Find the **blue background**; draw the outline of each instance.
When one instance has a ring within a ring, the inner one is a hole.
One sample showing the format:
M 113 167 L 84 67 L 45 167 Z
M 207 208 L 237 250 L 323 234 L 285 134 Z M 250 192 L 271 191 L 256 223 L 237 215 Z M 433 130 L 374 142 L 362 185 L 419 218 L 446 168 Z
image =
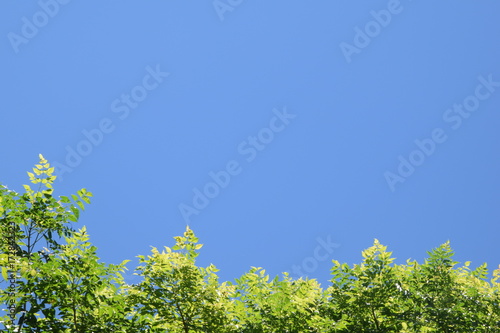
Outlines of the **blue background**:
M 332 258 L 349 264 L 361 262 L 361 251 L 378 239 L 402 262 L 409 258 L 422 260 L 428 251 L 450 239 L 459 261 L 473 260 L 473 267 L 487 261 L 491 270 L 499 266 L 498 245 L 500 209 L 499 145 L 500 133 L 500 89 L 498 85 L 458 127 L 443 118 L 448 110 L 476 92 L 480 77 L 500 82 L 499 4 L 495 2 L 415 1 L 301 1 L 220 1 L 218 11 L 212 1 L 189 2 L 173 1 L 67 1 L 43 0 L 36 2 L 3 1 L 0 5 L 0 81 L 2 101 L 0 141 L 0 182 L 19 192 L 28 181 L 27 173 L 43 154 L 52 164 L 66 165 L 68 150 L 89 145 L 83 132 L 97 129 L 102 120 L 111 122 L 113 131 L 96 136 L 92 149 L 70 172 L 60 173 L 56 194 L 71 194 L 83 187 L 94 193 L 93 201 L 82 216 L 78 226 L 86 225 L 103 261 L 114 263 L 150 252 L 150 246 L 173 246 L 173 236 L 182 234 L 187 223 L 178 208 L 182 204 L 193 206 L 194 191 L 213 181 L 209 173 L 224 170 L 228 162 L 235 160 L 242 170 L 196 215 L 191 215 L 189 224 L 204 245 L 198 264 L 215 264 L 223 281 L 235 279 L 253 266 L 262 266 L 272 275 L 291 270 L 294 265 L 323 284 L 327 283 Z M 435 128 L 441 128 L 447 138 L 434 149 L 423 161 L 403 182 L 396 182 L 392 191 L 384 173 L 397 173 L 401 155 L 406 160 L 418 148 L 414 141 L 428 139 Z M 264 137 L 276 110 L 296 115 L 249 163 L 237 147 L 262 132 Z M 149 69 L 168 73 L 126 117 L 111 106 L 125 94 L 138 93 Z M 327 253 L 318 239 L 337 244 Z M 353 54 L 344 53 L 341 45 L 354 47 L 359 46 Z M 356 36 L 367 28 L 370 36 Z M 126 279 L 134 282 L 131 270 Z

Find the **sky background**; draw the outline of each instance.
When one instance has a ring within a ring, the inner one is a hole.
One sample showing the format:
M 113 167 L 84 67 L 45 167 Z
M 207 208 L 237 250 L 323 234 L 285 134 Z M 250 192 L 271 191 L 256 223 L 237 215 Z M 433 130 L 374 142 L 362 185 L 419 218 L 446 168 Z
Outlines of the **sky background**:
M 272 276 L 296 269 L 326 285 L 332 258 L 350 264 L 361 262 L 361 252 L 379 238 L 402 264 L 408 258 L 423 260 L 430 250 L 449 240 L 459 262 L 471 260 L 473 268 L 486 261 L 491 271 L 500 264 L 498 245 L 500 209 L 499 145 L 500 135 L 500 37 L 499 2 L 413 1 L 197 1 L 40 1 L 1 1 L 0 10 L 0 88 L 3 106 L 0 115 L 0 182 L 19 192 L 29 181 L 26 173 L 37 163 L 39 152 L 59 168 L 56 195 L 69 195 L 84 187 L 95 195 L 76 226 L 86 226 L 102 260 L 112 264 L 150 252 L 150 247 L 173 246 L 173 237 L 182 234 L 188 222 L 204 245 L 198 260 L 198 265 L 216 264 L 222 281 L 238 278 L 252 266 L 264 267 Z M 219 174 L 221 186 L 214 183 L 211 174 Z M 180 206 L 198 214 L 181 214 Z M 212 198 L 194 197 L 198 190 Z M 415 139 L 426 144 L 419 149 Z M 130 271 L 127 281 L 136 281 Z M 92 142 L 84 134 L 93 133 Z

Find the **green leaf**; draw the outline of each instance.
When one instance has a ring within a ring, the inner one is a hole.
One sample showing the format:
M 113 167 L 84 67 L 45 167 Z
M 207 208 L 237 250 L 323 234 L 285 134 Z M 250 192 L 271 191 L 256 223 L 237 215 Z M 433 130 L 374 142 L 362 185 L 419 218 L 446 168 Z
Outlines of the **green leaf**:
M 73 214 L 76 218 L 77 219 L 79 219 L 80 212 L 75 206 L 71 206 L 70 208 Z
M 2 269 L 1 273 L 4 280 L 7 281 L 9 280 L 8 274 L 8 270 L 7 267 L 2 267 Z
M 76 203 L 83 211 L 85 209 L 84 205 L 81 201 L 77 201 Z

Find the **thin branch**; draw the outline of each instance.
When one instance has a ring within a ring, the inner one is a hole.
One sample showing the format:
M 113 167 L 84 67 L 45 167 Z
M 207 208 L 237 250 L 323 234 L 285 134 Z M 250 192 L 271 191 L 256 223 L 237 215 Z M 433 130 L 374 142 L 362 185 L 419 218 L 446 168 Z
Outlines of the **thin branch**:
M 370 305 L 371 310 L 373 318 L 374 321 L 376 326 L 377 330 L 380 330 L 379 324 L 374 310 L 373 306 Z

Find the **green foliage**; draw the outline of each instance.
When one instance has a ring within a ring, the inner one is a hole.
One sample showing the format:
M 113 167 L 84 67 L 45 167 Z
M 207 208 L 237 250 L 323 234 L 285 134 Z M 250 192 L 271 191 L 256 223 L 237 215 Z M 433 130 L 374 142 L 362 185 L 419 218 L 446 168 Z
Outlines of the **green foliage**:
M 300 279 L 293 281 L 285 272 L 282 280 L 277 277 L 271 280 L 262 268 L 253 267 L 250 271 L 235 281 L 237 290 L 236 311 L 241 328 L 238 332 L 322 332 L 322 328 L 327 327 L 328 319 L 322 318 L 319 314 L 319 307 L 323 299 L 321 288 L 317 281 Z
M 336 321 L 336 329 L 332 332 L 500 332 L 500 286 L 498 279 L 500 268 L 494 272 L 494 277 L 489 284 L 486 278 L 488 273 L 485 264 L 473 271 L 469 269 L 470 262 L 457 269 L 452 268 L 458 263 L 452 260 L 453 253 L 448 242 L 428 253 L 430 257 L 421 265 L 414 261 L 408 260 L 406 265 L 392 265 L 393 259 L 390 252 L 386 252 L 386 247 L 381 245 L 375 240 L 374 246 L 364 251 L 362 264 L 352 267 L 335 261 L 332 270 L 332 285 L 327 290 L 329 302 L 325 312 Z
M 151 332 L 232 332 L 233 323 L 229 314 L 233 307 L 230 297 L 232 290 L 226 283 L 219 284 L 215 266 L 211 265 L 205 268 L 195 266 L 195 258 L 199 255 L 196 251 L 203 246 L 197 243 L 198 239 L 194 235 L 193 231 L 187 227 L 183 237 L 175 237 L 177 244 L 171 249 L 167 247 L 161 252 L 154 247 L 150 256 L 139 256 L 141 265 L 136 269 L 144 279 L 139 285 L 133 287 L 132 294 L 136 311 L 143 317 L 143 321 Z
M 73 229 L 72 223 L 77 222 L 80 213 L 93 195 L 84 189 L 71 196 L 53 197 L 54 170 L 40 154 L 40 161 L 28 175 L 32 185 L 24 185 L 25 193 L 20 194 L 0 185 L 0 248 L 1 286 L 7 286 L 12 273 L 16 278 L 16 289 L 4 288 L 0 290 L 0 303 L 15 305 L 16 321 L 12 326 L 7 310 L 0 319 L 6 332 L 252 332 L 486 332 L 500 332 L 500 268 L 493 271 L 493 278 L 489 282 L 486 263 L 471 271 L 469 262 L 458 268 L 448 241 L 429 253 L 423 264 L 408 260 L 404 265 L 396 265 L 390 251 L 376 240 L 371 247 L 362 252 L 363 262 L 352 266 L 333 261 L 331 285 L 323 290 L 315 279 L 291 279 L 287 273 L 271 279 L 262 268 L 254 267 L 233 282 L 219 282 L 216 266 L 200 267 L 195 264 L 202 245 L 191 229 L 187 228 L 182 236 L 174 237 L 176 245 L 160 250 L 153 247 L 149 256 L 139 256 L 140 264 L 135 271 L 142 279 L 139 284 L 127 285 L 122 276 L 127 260 L 115 266 L 101 262 L 85 228 Z

